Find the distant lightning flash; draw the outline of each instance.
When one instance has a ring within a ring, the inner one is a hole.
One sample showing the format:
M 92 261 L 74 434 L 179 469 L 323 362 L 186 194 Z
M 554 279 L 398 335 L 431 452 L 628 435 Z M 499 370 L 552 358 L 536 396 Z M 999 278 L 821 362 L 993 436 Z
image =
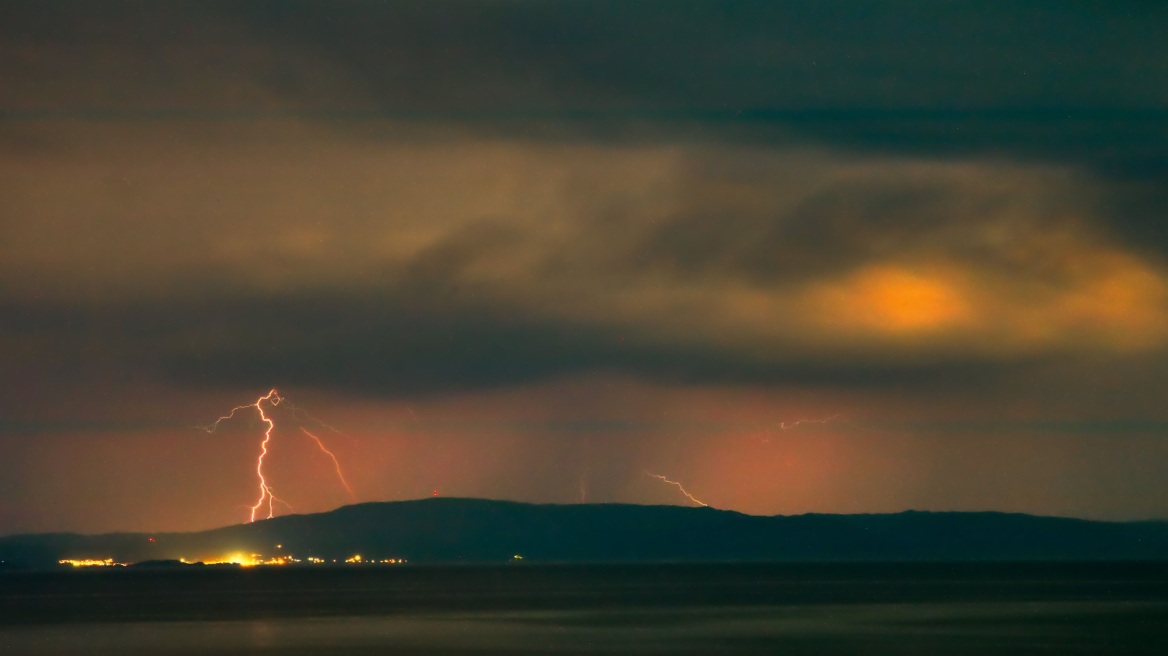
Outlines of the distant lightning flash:
M 790 423 L 782 422 L 779 423 L 779 430 L 789 430 L 797 427 L 803 424 L 826 424 L 842 417 L 842 412 L 822 419 L 802 419 L 794 421 Z
M 336 434 L 357 442 L 358 439 L 325 422 L 315 417 L 304 409 L 295 405 L 286 399 L 282 402 L 292 413 L 294 419 L 302 423 L 311 422 Z
M 680 482 L 671 480 L 662 475 L 655 474 L 645 471 L 647 476 L 658 479 L 666 483 L 676 487 L 691 501 L 703 507 L 708 507 L 708 505 L 695 497 L 684 488 Z
M 303 427 L 300 430 L 315 441 L 320 450 L 330 457 L 333 462 L 337 476 L 341 483 L 349 494 L 350 498 L 355 500 L 355 494 L 345 478 L 338 460 L 336 456 L 326 448 L 320 438 Z
M 201 428 L 209 433 L 215 432 L 221 423 L 233 419 L 238 411 L 254 408 L 262 421 L 267 426 L 260 444 L 260 451 L 256 463 L 256 473 L 259 483 L 259 496 L 255 504 L 250 506 L 249 523 L 255 521 L 262 508 L 267 505 L 267 519 L 273 518 L 275 504 L 280 503 L 292 509 L 291 505 L 285 501 L 274 496 L 273 491 L 264 474 L 264 460 L 268 453 L 268 448 L 275 425 L 274 421 L 270 418 L 263 408 L 265 401 L 273 408 L 286 401 L 273 387 L 266 395 L 260 397 L 253 403 L 234 407 L 227 415 L 219 417 L 214 423 Z M 320 438 L 301 427 L 301 430 L 315 441 L 320 449 L 332 459 L 339 479 L 352 498 L 356 497 L 344 476 L 339 462 L 335 455 L 325 447 Z M 339 433 L 335 428 L 314 419 L 313 420 Z M 297 409 L 289 403 L 287 405 L 293 408 L 293 418 Z
M 792 430 L 804 424 L 817 424 L 821 425 L 830 423 L 844 417 L 844 413 L 838 413 L 821 419 L 800 419 L 789 422 L 779 422 L 778 429 L 782 431 Z M 761 439 L 763 443 L 770 443 L 771 432 L 769 427 L 762 428 L 768 437 Z

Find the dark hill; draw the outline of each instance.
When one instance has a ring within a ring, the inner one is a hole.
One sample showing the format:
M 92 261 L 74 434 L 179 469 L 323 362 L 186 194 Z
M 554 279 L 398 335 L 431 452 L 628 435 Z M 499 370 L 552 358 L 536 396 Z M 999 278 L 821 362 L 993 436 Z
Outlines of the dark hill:
M 64 558 L 112 558 L 121 562 L 210 559 L 237 552 L 322 558 L 329 562 L 360 553 L 367 559 L 406 558 L 412 563 L 469 563 L 506 562 L 521 554 L 524 562 L 805 561 L 1035 561 L 1168 560 L 1168 522 L 1106 522 L 1000 513 L 917 512 L 877 515 L 812 515 L 761 517 L 708 508 L 612 504 L 536 505 L 492 500 L 443 498 L 414 501 L 358 504 L 319 514 L 289 516 L 197 533 L 97 535 L 51 534 L 0 537 L 0 560 L 11 566 L 49 566 Z

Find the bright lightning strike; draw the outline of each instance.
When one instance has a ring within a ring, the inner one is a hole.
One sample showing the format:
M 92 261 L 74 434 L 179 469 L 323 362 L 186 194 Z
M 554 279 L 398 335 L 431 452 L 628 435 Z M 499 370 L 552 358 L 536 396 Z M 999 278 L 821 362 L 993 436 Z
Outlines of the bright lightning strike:
M 220 417 L 210 425 L 202 428 L 207 432 L 215 432 L 221 423 L 233 419 L 238 411 L 254 408 L 266 427 L 263 438 L 260 442 L 260 452 L 256 461 L 256 473 L 259 483 L 259 497 L 254 505 L 249 506 L 249 522 L 254 522 L 263 507 L 267 506 L 267 519 L 274 518 L 276 503 L 282 504 L 291 510 L 292 506 L 285 501 L 276 497 L 264 474 L 264 462 L 276 425 L 264 408 L 265 401 L 272 409 L 286 401 L 274 387 L 265 395 L 258 398 L 254 403 L 237 406 L 226 415 Z M 320 450 L 332 459 L 338 478 L 352 499 L 355 498 L 354 492 L 344 476 L 339 462 L 335 455 L 326 448 L 319 437 L 301 427 L 301 430 L 315 441 Z M 340 431 L 317 420 L 288 402 L 287 405 L 293 409 L 293 418 L 297 418 L 295 413 L 300 412 L 306 417 L 336 432 Z
M 208 432 L 214 432 L 222 422 L 232 419 L 238 411 L 253 408 L 257 411 L 261 420 L 267 425 L 263 438 L 260 444 L 260 452 L 256 464 L 256 472 L 259 482 L 259 497 L 255 504 L 250 507 L 249 522 L 254 522 L 257 514 L 266 503 L 268 510 L 268 519 L 274 517 L 274 503 L 279 500 L 274 496 L 271 488 L 268 484 L 263 472 L 264 459 L 268 452 L 268 447 L 275 425 L 265 412 L 263 406 L 265 401 L 269 402 L 272 407 L 278 406 L 283 399 L 276 390 L 272 389 L 265 395 L 258 398 L 254 403 L 235 407 L 226 415 L 220 417 L 212 424 L 204 428 Z
M 685 489 L 680 482 L 671 480 L 662 475 L 655 474 L 645 471 L 647 476 L 658 479 L 666 483 L 676 487 L 691 501 L 703 507 L 708 507 L 708 504 L 705 503 L 698 499 Z

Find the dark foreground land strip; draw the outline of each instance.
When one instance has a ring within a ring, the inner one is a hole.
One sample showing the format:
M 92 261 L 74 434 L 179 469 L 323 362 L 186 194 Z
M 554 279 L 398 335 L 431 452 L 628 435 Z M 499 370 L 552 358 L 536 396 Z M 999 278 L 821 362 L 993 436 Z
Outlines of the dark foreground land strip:
M 1168 603 L 1168 562 L 1126 563 L 839 564 L 583 565 L 306 568 L 260 568 L 102 569 L 78 571 L 0 573 L 0 625 L 82 622 L 249 619 L 518 610 L 733 607 L 786 605 L 989 602 L 1097 602 Z

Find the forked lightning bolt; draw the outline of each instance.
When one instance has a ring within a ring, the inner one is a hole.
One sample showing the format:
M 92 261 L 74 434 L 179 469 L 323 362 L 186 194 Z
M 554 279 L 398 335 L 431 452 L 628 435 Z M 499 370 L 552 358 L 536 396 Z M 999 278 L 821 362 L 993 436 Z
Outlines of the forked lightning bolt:
M 655 474 L 645 471 L 646 475 L 660 480 L 676 487 L 691 501 L 703 507 L 708 507 L 708 505 L 695 497 L 684 488 L 680 482 L 671 480 L 662 475 Z
M 222 422 L 232 419 L 238 411 L 254 407 L 261 419 L 267 426 L 260 444 L 260 453 L 257 459 L 256 471 L 259 482 L 259 497 L 255 504 L 250 509 L 249 522 L 254 522 L 257 514 L 266 502 L 268 509 L 268 519 L 274 517 L 274 504 L 277 500 L 267 482 L 263 472 L 264 459 L 268 452 L 268 447 L 275 425 L 265 412 L 263 406 L 264 401 L 269 402 L 273 407 L 278 406 L 283 399 L 276 390 L 272 389 L 265 395 L 258 398 L 254 403 L 235 407 L 226 415 L 220 417 L 212 424 L 204 428 L 208 432 L 214 432 Z
M 234 407 L 227 415 L 219 417 L 214 423 L 202 428 L 208 432 L 214 432 L 221 423 L 233 419 L 238 411 L 254 408 L 266 427 L 263 438 L 260 443 L 260 451 L 256 463 L 256 473 L 259 483 L 259 496 L 255 504 L 249 507 L 249 522 L 253 522 L 266 504 L 268 520 L 274 517 L 274 507 L 277 502 L 291 509 L 291 505 L 275 496 L 264 474 L 264 460 L 267 455 L 275 424 L 265 411 L 264 406 L 265 401 L 273 408 L 286 401 L 274 387 L 265 395 L 260 397 L 253 403 Z M 344 476 L 339 462 L 335 455 L 325 447 L 320 438 L 301 427 L 301 430 L 315 441 L 320 450 L 332 459 L 339 479 L 351 498 L 356 497 Z

